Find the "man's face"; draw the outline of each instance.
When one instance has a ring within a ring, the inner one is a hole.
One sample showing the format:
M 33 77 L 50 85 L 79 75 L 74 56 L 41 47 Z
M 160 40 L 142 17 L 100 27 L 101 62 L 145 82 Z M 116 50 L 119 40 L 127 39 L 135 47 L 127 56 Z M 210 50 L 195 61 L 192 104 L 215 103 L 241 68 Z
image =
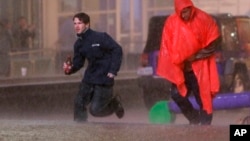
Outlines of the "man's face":
M 89 24 L 86 24 L 81 21 L 77 18 L 74 18 L 74 22 L 73 20 L 74 24 L 74 28 L 76 33 L 79 34 L 86 30 L 89 26 Z
M 188 21 L 189 20 L 191 16 L 192 8 L 191 7 L 188 7 L 184 8 L 181 12 L 181 17 L 184 21 Z

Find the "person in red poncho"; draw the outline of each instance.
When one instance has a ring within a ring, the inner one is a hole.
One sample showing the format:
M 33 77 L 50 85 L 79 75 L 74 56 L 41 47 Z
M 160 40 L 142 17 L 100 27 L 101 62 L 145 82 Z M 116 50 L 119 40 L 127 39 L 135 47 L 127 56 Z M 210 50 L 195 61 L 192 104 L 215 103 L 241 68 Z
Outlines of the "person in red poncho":
M 175 0 L 175 12 L 167 18 L 163 29 L 162 38 L 158 61 L 157 74 L 168 80 L 172 83 L 171 92 L 171 97 L 177 104 L 186 118 L 189 120 L 190 124 L 195 124 L 210 125 L 212 121 L 212 112 L 213 114 L 212 101 L 213 97 L 218 93 L 220 85 L 215 59 L 215 52 L 220 36 L 218 27 L 214 19 L 210 15 L 194 6 L 191 0 Z M 200 106 L 200 110 L 195 110 L 187 97 L 192 94 L 195 96 L 197 102 Z

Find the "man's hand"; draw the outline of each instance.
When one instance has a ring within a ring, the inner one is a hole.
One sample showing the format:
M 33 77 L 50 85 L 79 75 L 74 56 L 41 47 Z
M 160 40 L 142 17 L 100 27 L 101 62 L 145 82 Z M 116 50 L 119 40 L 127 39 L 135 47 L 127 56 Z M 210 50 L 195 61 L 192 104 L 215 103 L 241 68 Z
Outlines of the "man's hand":
M 112 78 L 116 77 L 115 76 L 114 74 L 110 73 L 109 74 L 108 72 L 107 77 Z
M 71 74 L 72 64 L 73 66 L 72 60 L 70 55 L 69 55 L 66 60 L 63 64 L 63 68 L 64 72 L 66 75 L 70 75 Z
M 196 55 L 196 59 L 200 59 L 208 57 L 212 55 L 212 53 L 213 55 L 215 51 L 215 47 L 214 46 L 210 46 L 210 47 L 205 48 L 199 51 Z
M 221 39 L 222 38 L 218 38 L 216 39 L 212 42 L 206 47 L 198 52 L 195 56 L 196 59 L 202 59 L 210 56 L 215 53 L 216 49 L 216 48 L 218 45 Z
M 69 75 L 71 71 L 72 65 L 65 62 L 63 64 L 63 69 L 65 74 L 68 75 Z

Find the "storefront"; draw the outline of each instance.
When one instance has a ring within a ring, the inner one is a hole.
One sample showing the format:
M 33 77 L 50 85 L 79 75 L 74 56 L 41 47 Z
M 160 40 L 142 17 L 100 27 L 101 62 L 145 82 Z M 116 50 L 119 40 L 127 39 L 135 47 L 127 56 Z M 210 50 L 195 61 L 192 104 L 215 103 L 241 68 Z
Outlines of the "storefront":
M 124 52 L 124 59 L 122 69 L 122 71 L 136 71 L 138 64 L 136 60 L 144 47 L 147 36 L 148 28 L 148 22 L 150 18 L 155 15 L 165 15 L 173 12 L 173 0 L 90 0 L 14 0 L 0 0 L 0 19 L 6 18 L 12 22 L 13 26 L 16 26 L 18 17 L 23 16 L 27 18 L 27 22 L 35 26 L 35 36 L 29 40 L 29 49 L 24 51 L 19 51 L 11 52 L 11 56 L 12 60 L 11 65 L 11 76 L 15 77 L 21 75 L 20 70 L 23 66 L 27 68 L 30 76 L 43 75 L 64 75 L 59 70 L 64 57 L 65 57 L 64 53 L 68 54 L 72 53 L 72 44 L 74 43 L 75 37 L 72 22 L 72 16 L 77 12 L 87 12 L 91 17 L 91 28 L 100 31 L 108 32 L 110 35 L 122 45 Z M 197 4 L 201 8 L 211 13 L 226 12 L 230 12 L 238 14 L 244 13 L 244 11 L 239 11 L 239 5 L 242 0 L 230 2 L 222 2 L 215 0 L 208 1 L 204 0 L 194 0 L 194 3 Z M 224 8 L 220 8 L 220 5 L 225 5 Z M 22 58 L 25 53 L 26 58 Z

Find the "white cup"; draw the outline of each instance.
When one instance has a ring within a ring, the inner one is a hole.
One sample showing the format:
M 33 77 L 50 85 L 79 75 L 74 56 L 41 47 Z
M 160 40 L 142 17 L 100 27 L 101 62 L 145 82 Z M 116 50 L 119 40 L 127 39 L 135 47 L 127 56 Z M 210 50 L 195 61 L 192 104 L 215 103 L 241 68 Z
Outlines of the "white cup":
M 27 68 L 25 67 L 21 67 L 21 74 L 23 77 L 27 75 Z

